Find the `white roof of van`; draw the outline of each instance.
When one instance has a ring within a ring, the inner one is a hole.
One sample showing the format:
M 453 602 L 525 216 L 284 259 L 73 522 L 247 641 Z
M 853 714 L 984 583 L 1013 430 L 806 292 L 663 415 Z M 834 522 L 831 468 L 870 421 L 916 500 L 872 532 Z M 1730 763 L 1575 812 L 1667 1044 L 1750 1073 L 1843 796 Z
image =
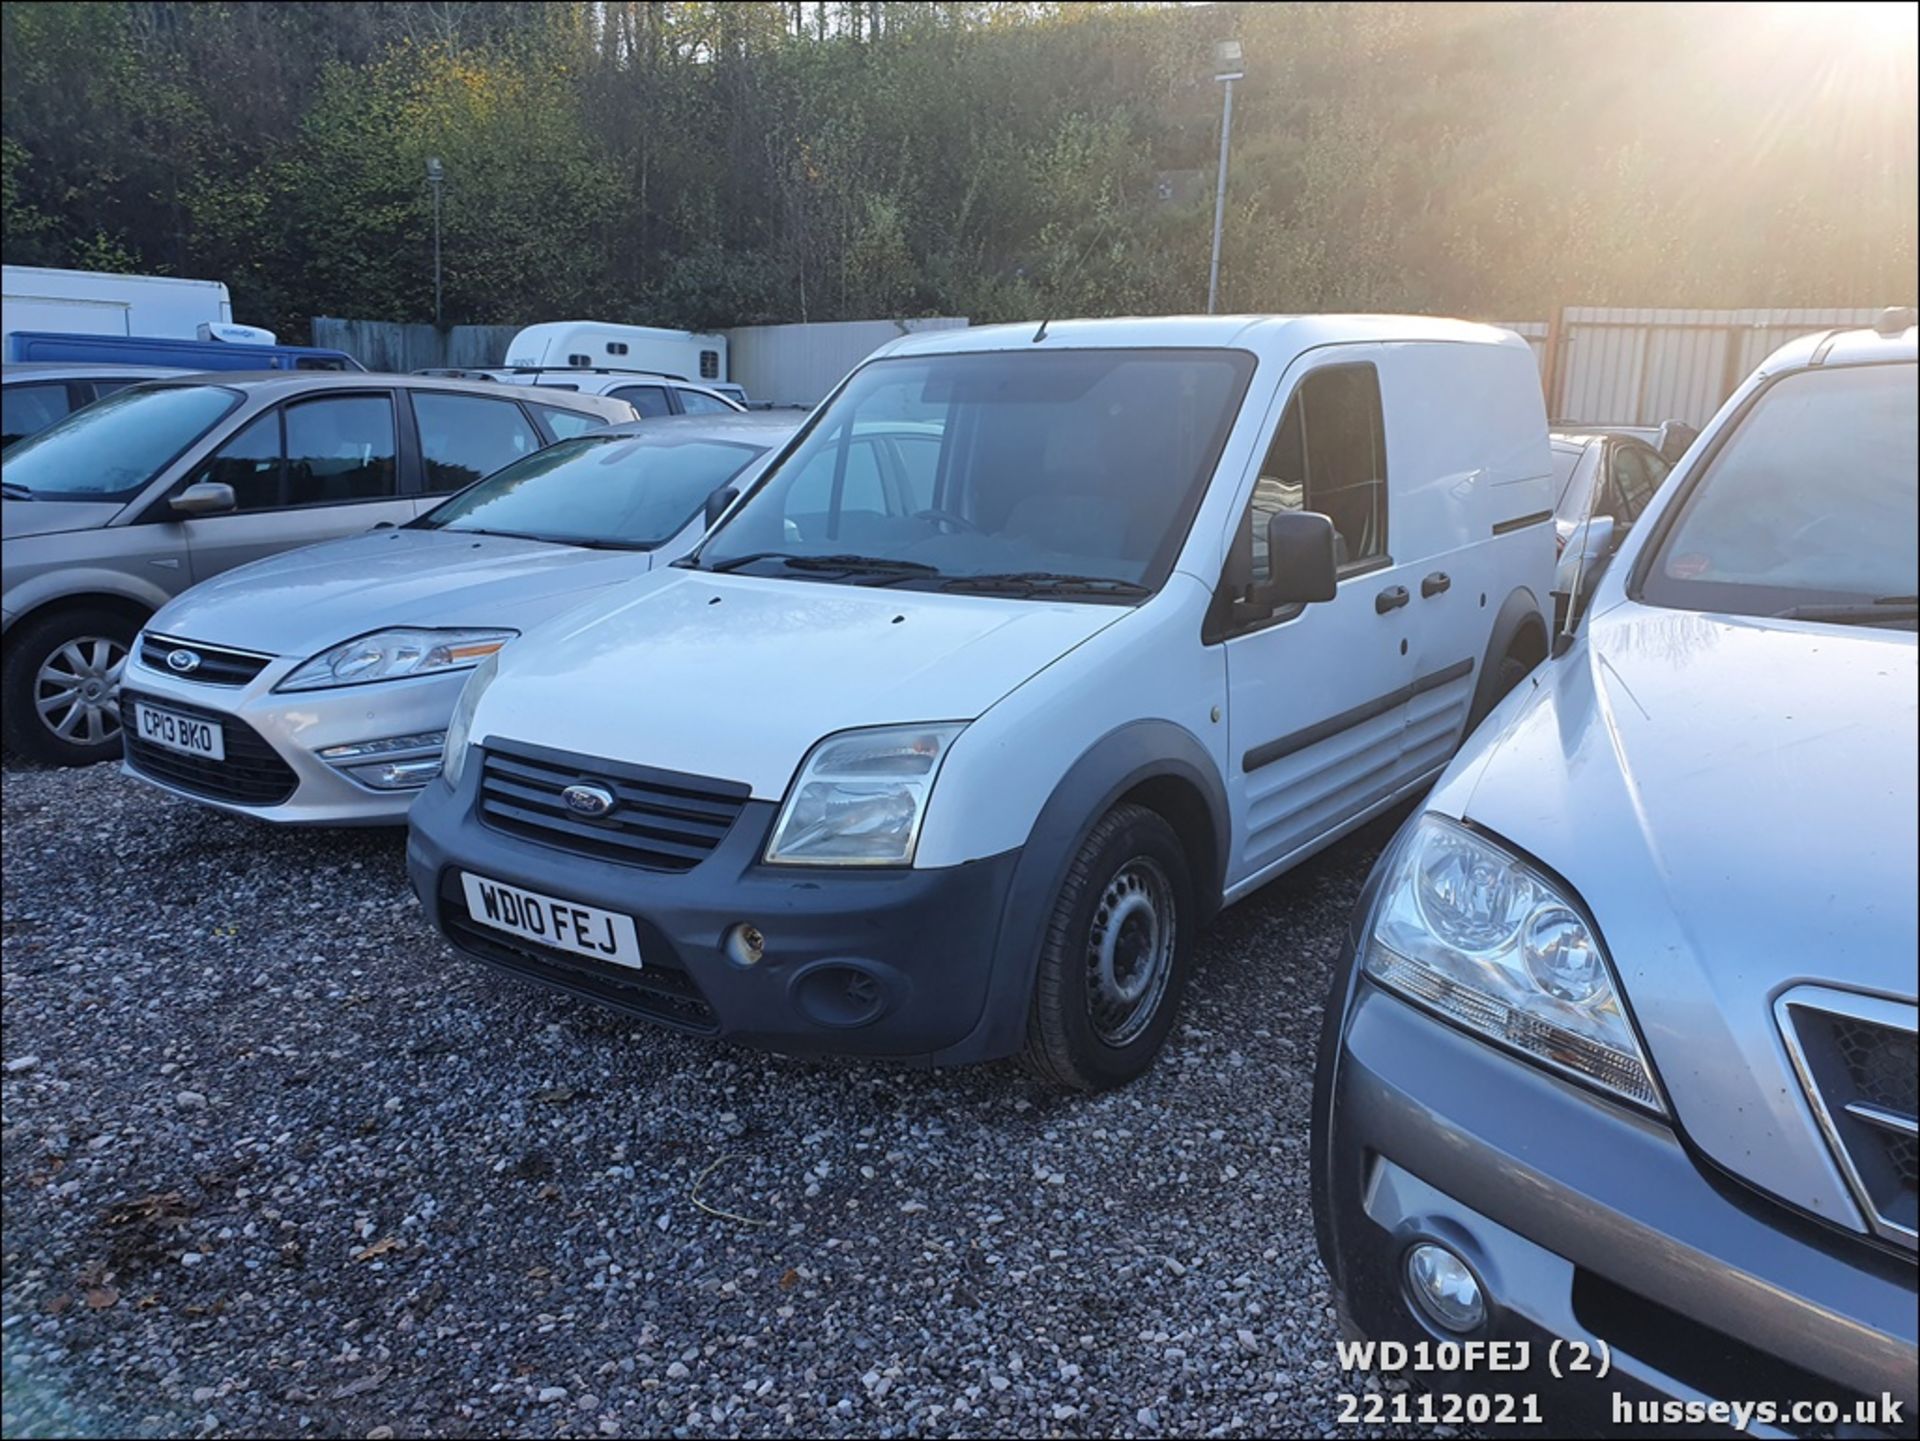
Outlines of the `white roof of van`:
M 1526 342 L 1511 331 L 1477 323 L 1422 316 L 1358 315 L 1237 315 L 1229 316 L 1187 316 L 1047 321 L 1043 338 L 1036 342 L 1040 321 L 918 332 L 888 343 L 876 355 L 894 356 L 1033 349 L 1035 345 L 1057 348 L 1225 348 L 1302 350 L 1316 345 L 1339 342 L 1407 340 L 1526 346 Z

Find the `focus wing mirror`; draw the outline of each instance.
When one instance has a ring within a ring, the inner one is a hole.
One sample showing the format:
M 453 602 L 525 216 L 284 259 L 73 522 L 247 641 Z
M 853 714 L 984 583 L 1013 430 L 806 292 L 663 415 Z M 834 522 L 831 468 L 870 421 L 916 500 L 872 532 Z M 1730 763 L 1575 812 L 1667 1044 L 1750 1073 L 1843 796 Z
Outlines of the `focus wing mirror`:
M 218 514 L 234 510 L 237 506 L 233 488 L 228 484 L 216 482 L 200 482 L 188 486 L 169 500 L 170 508 L 177 514 L 188 517 Z
M 739 494 L 738 488 L 731 486 L 723 486 L 710 493 L 705 504 L 705 523 L 708 530 L 713 527 Z
M 1554 655 L 1563 654 L 1578 624 L 1585 604 L 1612 555 L 1616 542 L 1616 523 L 1612 517 L 1595 515 L 1578 531 L 1560 558 L 1553 591 L 1557 622 Z

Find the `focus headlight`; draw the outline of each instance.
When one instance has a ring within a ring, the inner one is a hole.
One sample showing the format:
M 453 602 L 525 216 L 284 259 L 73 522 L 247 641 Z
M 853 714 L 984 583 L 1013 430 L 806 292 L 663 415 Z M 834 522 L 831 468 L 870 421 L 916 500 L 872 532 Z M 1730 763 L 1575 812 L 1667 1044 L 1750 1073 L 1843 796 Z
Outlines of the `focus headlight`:
M 442 756 L 441 775 L 450 787 L 458 789 L 468 749 L 470 729 L 479 700 L 498 674 L 498 653 L 486 658 L 469 676 L 447 725 Z
M 296 691 L 357 684 L 469 668 L 495 653 L 518 633 L 508 629 L 428 629 L 398 628 L 372 633 L 338 645 L 306 661 L 279 683 L 277 691 Z
M 913 726 L 892 726 L 844 732 L 821 741 L 806 757 L 775 824 L 765 858 L 770 863 L 836 865 L 910 865 L 930 791 L 946 750 L 964 727 L 957 723 Z
M 1392 857 L 1363 948 L 1365 971 L 1373 980 L 1481 1036 L 1494 1040 L 1536 1062 L 1655 1112 L 1665 1113 L 1650 1066 L 1627 1017 L 1612 966 L 1577 901 L 1557 883 L 1475 832 L 1430 813 L 1423 816 Z

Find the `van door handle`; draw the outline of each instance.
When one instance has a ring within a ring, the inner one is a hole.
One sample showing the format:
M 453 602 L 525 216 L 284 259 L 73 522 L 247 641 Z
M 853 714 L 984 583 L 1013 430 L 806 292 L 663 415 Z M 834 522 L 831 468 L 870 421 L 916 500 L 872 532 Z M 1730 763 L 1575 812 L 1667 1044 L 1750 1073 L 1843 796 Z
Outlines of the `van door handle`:
M 1409 593 L 1405 586 L 1391 586 L 1378 593 L 1375 602 L 1376 613 L 1384 614 L 1409 604 Z
M 1429 598 L 1447 591 L 1451 584 L 1450 576 L 1443 572 L 1434 572 L 1425 577 L 1420 585 L 1423 598 Z

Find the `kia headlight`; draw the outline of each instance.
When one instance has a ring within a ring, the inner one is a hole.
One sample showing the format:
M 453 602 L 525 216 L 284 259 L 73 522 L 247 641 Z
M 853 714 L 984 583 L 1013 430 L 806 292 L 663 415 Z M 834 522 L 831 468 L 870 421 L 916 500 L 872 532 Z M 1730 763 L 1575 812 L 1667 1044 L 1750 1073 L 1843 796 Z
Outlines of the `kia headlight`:
M 1363 950 L 1365 971 L 1373 980 L 1465 1028 L 1547 1067 L 1652 1111 L 1665 1114 L 1650 1065 L 1626 1014 L 1617 977 L 1580 903 L 1562 886 L 1482 835 L 1430 813 L 1422 816 L 1394 853 L 1373 912 Z
M 305 661 L 275 687 L 282 692 L 345 686 L 470 668 L 492 655 L 519 633 L 508 629 L 432 629 L 399 628 L 375 632 L 340 644 Z
M 900 866 L 911 864 L 928 799 L 945 752 L 964 727 L 953 723 L 852 730 L 831 736 L 817 744 L 803 762 L 774 827 L 764 859 L 777 864 Z
M 441 776 L 451 788 L 457 789 L 464 769 L 472 723 L 479 701 L 498 674 L 498 653 L 489 656 L 477 666 L 467 680 L 447 725 L 442 755 Z

